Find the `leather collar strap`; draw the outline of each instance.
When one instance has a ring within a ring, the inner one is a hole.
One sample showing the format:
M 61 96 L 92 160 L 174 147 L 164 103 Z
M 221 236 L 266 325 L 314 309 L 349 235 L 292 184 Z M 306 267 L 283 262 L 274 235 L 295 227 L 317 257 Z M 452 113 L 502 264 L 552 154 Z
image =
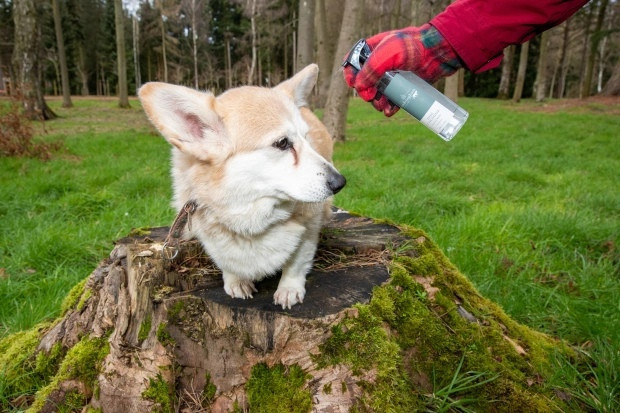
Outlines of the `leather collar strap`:
M 191 230 L 191 215 L 197 210 L 197 203 L 191 199 L 190 201 L 186 202 L 178 214 L 170 228 L 169 232 L 164 242 L 162 249 L 162 257 L 168 260 L 172 260 L 176 258 L 179 252 L 179 242 L 186 224 L 189 230 Z

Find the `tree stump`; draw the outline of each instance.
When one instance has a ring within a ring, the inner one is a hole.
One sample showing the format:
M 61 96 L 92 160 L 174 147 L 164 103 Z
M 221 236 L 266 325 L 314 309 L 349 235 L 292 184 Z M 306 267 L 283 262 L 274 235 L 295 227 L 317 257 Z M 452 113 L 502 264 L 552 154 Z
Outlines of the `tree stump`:
M 266 412 L 437 411 L 452 406 L 468 406 L 476 411 L 553 411 L 564 408 L 562 398 L 544 385 L 552 373 L 552 353 L 572 354 L 564 344 L 512 321 L 494 304 L 482 298 L 423 232 L 337 211 L 322 233 L 314 267 L 307 280 L 305 302 L 286 311 L 272 303 L 278 276 L 260 282 L 253 300 L 232 299 L 224 293 L 220 271 L 212 264 L 197 241 L 184 241 L 174 261 L 162 259 L 161 250 L 167 227 L 140 231 L 118 241 L 112 252 L 84 282 L 74 288 L 65 301 L 61 318 L 0 341 L 0 366 L 37 378 L 37 384 L 23 384 L 34 397 L 14 383 L 14 394 L 20 394 L 9 406 L 30 406 L 31 411 L 61 411 L 145 412 L 152 411 L 213 412 L 246 411 Z M 457 391 L 451 381 L 470 386 Z

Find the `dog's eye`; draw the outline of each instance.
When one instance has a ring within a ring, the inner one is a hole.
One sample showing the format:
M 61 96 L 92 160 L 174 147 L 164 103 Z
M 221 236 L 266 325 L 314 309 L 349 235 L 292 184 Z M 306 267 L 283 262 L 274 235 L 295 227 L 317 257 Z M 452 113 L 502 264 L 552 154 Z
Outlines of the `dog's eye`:
M 287 150 L 293 147 L 292 143 L 291 142 L 288 137 L 284 136 L 286 137 L 282 137 L 275 142 L 274 142 L 273 146 L 278 149 L 283 150 L 281 151 Z

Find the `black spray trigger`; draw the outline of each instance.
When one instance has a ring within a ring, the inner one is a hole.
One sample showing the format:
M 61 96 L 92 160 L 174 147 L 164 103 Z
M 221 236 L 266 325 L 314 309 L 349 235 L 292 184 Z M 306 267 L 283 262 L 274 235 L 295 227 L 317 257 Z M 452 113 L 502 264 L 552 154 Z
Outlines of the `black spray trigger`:
M 347 57 L 343 63 L 343 67 L 350 65 L 359 71 L 365 62 L 369 57 L 371 53 L 371 49 L 370 48 L 364 39 L 360 39 L 353 47 L 347 56 Z

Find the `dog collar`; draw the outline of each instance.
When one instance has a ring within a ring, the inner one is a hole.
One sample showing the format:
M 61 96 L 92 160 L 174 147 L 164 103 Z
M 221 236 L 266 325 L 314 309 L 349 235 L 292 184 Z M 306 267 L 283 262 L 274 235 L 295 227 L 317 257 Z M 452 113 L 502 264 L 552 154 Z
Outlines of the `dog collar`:
M 162 247 L 162 257 L 168 260 L 172 260 L 176 258 L 179 252 L 179 242 L 187 223 L 188 230 L 191 230 L 191 217 L 197 208 L 197 203 L 191 199 L 190 201 L 186 202 L 179 212 L 172 224 Z

